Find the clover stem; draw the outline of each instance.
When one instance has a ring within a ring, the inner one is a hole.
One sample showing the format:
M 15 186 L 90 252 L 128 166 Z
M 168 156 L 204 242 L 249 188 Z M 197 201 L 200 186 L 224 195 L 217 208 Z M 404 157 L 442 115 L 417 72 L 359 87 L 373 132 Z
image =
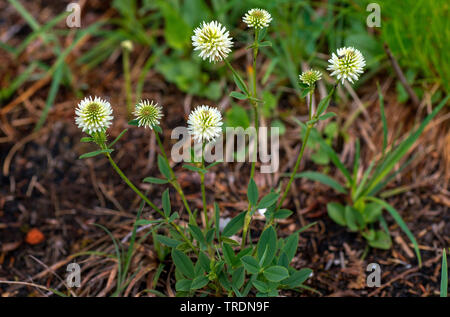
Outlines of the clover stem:
M 210 230 L 209 229 L 209 222 L 207 208 L 206 199 L 205 180 L 205 174 L 202 172 L 200 172 L 201 184 L 201 188 L 203 207 L 203 214 L 204 212 L 206 231 Z M 203 142 L 202 147 L 202 151 L 201 155 L 202 155 L 201 161 L 201 165 L 202 169 L 205 169 L 204 153 L 204 149 L 206 144 L 207 143 Z
M 256 134 L 255 139 L 253 150 L 253 156 L 252 160 L 250 178 L 254 177 L 257 156 L 259 129 L 259 112 L 258 105 L 257 101 L 252 100 L 251 103 L 253 107 L 254 113 L 254 122 Z M 253 46 L 253 59 L 252 78 L 253 90 L 252 94 L 253 98 L 257 99 L 257 88 L 256 81 L 257 77 L 256 72 L 256 63 L 258 51 L 258 39 L 259 31 L 257 28 L 255 31 L 255 36 Z
M 114 161 L 109 153 L 105 153 L 110 163 L 113 168 L 129 187 L 141 198 L 151 207 L 161 215 L 166 221 L 170 225 L 178 232 L 183 239 L 192 249 L 196 254 L 199 254 L 197 250 L 189 239 L 185 235 L 179 226 L 173 222 L 169 222 L 169 220 L 161 210 L 154 204 L 131 182 L 117 165 Z
M 171 166 L 170 165 L 168 158 L 166 154 L 163 146 L 161 140 L 157 131 L 155 131 L 155 137 L 163 157 L 166 162 L 166 163 L 169 168 L 171 176 L 171 178 L 170 182 L 180 196 L 185 207 L 188 212 L 190 219 L 193 218 L 192 212 L 188 204 L 183 191 L 180 184 L 179 183 Z
M 313 124 L 308 122 L 307 127 L 301 148 L 300 152 L 297 158 L 296 163 L 292 172 L 288 183 L 285 189 L 281 199 L 277 206 L 276 210 L 280 209 L 283 203 L 286 198 L 291 186 L 301 162 L 308 140 L 312 127 L 313 129 Z M 310 96 L 308 104 L 308 109 L 309 115 L 308 113 L 309 120 L 311 120 L 313 115 L 312 112 L 312 98 L 314 90 L 312 89 L 310 92 Z M 272 219 L 270 223 L 274 222 L 273 221 Z

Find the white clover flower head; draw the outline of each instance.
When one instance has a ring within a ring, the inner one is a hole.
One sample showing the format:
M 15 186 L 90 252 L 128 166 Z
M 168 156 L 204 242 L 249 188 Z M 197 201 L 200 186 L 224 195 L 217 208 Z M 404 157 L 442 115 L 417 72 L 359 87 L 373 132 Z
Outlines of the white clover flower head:
M 252 27 L 256 29 L 261 29 L 269 26 L 269 24 L 272 20 L 272 18 L 269 12 L 263 9 L 255 8 L 248 11 L 243 18 L 243 23 L 244 21 L 247 25 L 247 26 L 251 28 Z
M 344 47 L 337 50 L 337 54 L 333 53 L 332 58 L 327 61 L 330 63 L 327 69 L 332 71 L 331 76 L 337 75 L 337 79 L 342 81 L 343 85 L 346 79 L 352 83 L 358 79 L 361 73 L 363 73 L 363 69 L 365 65 L 365 60 L 363 56 L 360 51 L 352 47 Z
M 196 142 L 213 141 L 217 137 L 221 135 L 222 131 L 221 127 L 223 123 L 221 113 L 216 108 L 204 105 L 199 106 L 189 114 L 188 122 L 188 131 L 193 137 Z
M 307 85 L 310 86 L 314 85 L 315 83 L 316 82 L 320 80 L 322 76 L 322 74 L 320 71 L 311 69 L 311 70 L 306 71 L 299 75 L 299 78 L 302 83 Z
M 138 127 L 142 126 L 145 128 L 149 127 L 152 130 L 154 126 L 159 125 L 159 121 L 163 115 L 162 111 L 162 107 L 152 101 L 145 100 L 138 103 L 135 108 L 134 114 L 138 122 Z
M 92 135 L 97 132 L 101 132 L 106 130 L 111 124 L 113 119 L 111 106 L 109 102 L 100 98 L 100 97 L 95 96 L 93 100 L 92 97 L 87 97 L 80 101 L 75 111 L 76 116 L 75 121 L 78 126 L 82 131 Z
M 209 62 L 214 62 L 220 61 L 227 57 L 231 50 L 233 43 L 228 31 L 217 21 L 213 21 L 208 23 L 203 22 L 201 26 L 196 28 L 192 37 L 192 43 L 194 47 L 194 50 L 200 50 L 199 56 L 204 60 L 209 59 Z

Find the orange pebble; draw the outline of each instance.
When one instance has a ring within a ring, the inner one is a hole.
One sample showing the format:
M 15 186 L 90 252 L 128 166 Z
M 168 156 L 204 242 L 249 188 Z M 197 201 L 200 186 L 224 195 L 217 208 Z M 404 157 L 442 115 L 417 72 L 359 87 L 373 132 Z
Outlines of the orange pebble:
M 42 232 L 38 229 L 37 228 L 33 228 L 28 232 L 25 240 L 28 244 L 33 245 L 39 244 L 40 243 L 44 240 L 44 236 Z

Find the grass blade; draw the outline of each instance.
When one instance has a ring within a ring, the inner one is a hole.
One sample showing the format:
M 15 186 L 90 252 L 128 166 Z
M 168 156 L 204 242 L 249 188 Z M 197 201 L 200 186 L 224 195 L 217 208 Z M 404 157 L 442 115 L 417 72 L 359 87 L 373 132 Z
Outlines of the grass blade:
M 93 224 L 96 226 L 104 230 L 112 240 L 114 245 L 115 250 L 118 263 L 118 267 L 117 284 L 117 289 L 120 289 L 122 282 L 122 264 L 121 253 L 118 242 L 117 241 L 114 236 L 107 228 L 102 225 L 98 224 Z
M 420 267 L 422 266 L 422 262 L 420 252 L 417 241 L 416 240 L 414 236 L 411 232 L 402 218 L 396 210 L 395 208 L 394 208 L 389 204 L 383 200 L 373 197 L 367 197 L 367 199 L 377 203 L 381 205 L 387 210 L 397 223 L 407 236 L 413 244 L 416 255 L 418 260 L 419 266 Z
M 48 113 L 54 102 L 62 79 L 64 64 L 60 64 L 58 68 L 55 71 L 48 96 L 46 102 L 45 106 L 37 123 L 34 129 L 34 131 L 36 131 L 40 129 L 45 122 L 46 119 L 48 115 Z
M 336 181 L 330 177 L 324 174 L 318 172 L 310 171 L 305 171 L 307 172 L 297 173 L 294 178 L 306 178 L 312 180 L 317 181 L 326 185 L 336 190 L 337 192 L 345 194 L 347 193 L 346 189 L 340 184 Z M 286 175 L 289 176 L 289 174 Z
M 372 181 L 368 186 L 366 193 L 370 192 L 380 182 L 387 176 L 394 167 L 395 165 L 407 152 L 419 137 L 425 128 L 428 124 L 446 104 L 446 103 L 450 96 L 448 96 L 441 101 L 441 102 L 424 120 L 416 130 L 410 133 L 408 137 L 402 142 L 392 151 L 387 155 L 384 161 L 375 174 Z
M 442 258 L 441 275 L 441 280 L 440 293 L 440 297 L 447 297 L 448 295 L 448 273 L 447 260 L 446 251 L 444 247 L 443 252 Z

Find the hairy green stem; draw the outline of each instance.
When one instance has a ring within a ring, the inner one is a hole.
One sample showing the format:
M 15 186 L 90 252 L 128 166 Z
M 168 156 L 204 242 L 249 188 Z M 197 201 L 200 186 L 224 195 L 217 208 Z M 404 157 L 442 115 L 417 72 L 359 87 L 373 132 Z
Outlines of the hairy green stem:
M 170 165 L 168 158 L 166 154 L 163 146 L 161 140 L 157 131 L 155 131 L 155 137 L 162 154 L 162 155 L 168 166 L 170 171 L 171 177 L 170 183 L 173 186 L 180 196 L 185 207 L 188 212 L 190 218 L 192 218 L 193 217 L 192 212 L 185 197 L 185 195 L 179 183 L 171 166 Z
M 206 198 L 205 179 L 205 174 L 202 172 L 200 172 L 201 184 L 201 188 L 203 207 L 203 214 L 204 212 L 206 231 L 210 230 L 209 229 L 209 222 L 207 208 Z M 201 161 L 201 165 L 202 169 L 205 169 L 204 153 L 205 143 L 203 143 L 202 146 L 202 151 L 201 155 L 202 155 Z
M 254 99 L 251 103 L 253 107 L 254 113 L 254 122 L 256 134 L 255 139 L 253 150 L 253 157 L 251 167 L 251 171 L 250 178 L 254 177 L 257 156 L 259 129 L 259 113 L 258 104 Z M 253 59 L 252 80 L 253 88 L 252 97 L 257 99 L 257 86 L 256 81 L 257 77 L 256 72 L 256 62 L 258 51 L 258 36 L 259 32 L 257 28 L 255 31 L 255 37 L 253 45 Z
M 254 178 L 256 163 L 257 159 L 259 131 L 259 111 L 258 102 L 255 100 L 251 100 L 251 104 L 253 108 L 254 115 L 255 137 L 253 149 L 252 153 L 253 155 L 251 165 L 250 179 Z M 253 88 L 252 97 L 257 100 L 257 86 L 256 82 L 257 78 L 256 67 L 256 63 L 258 51 L 258 39 L 259 31 L 257 28 L 255 31 L 255 36 L 253 46 L 253 57 L 252 80 L 252 84 Z M 251 220 L 251 207 L 249 203 L 247 212 L 245 216 L 242 237 L 241 245 L 241 249 L 243 249 L 246 243 L 248 230 Z
M 308 140 L 312 127 L 313 129 L 313 124 L 310 122 L 307 126 L 306 132 L 303 141 L 302 146 L 295 165 L 290 177 L 289 181 L 285 189 L 281 199 L 277 206 L 276 210 L 280 209 L 283 203 L 286 198 L 291 186 L 301 162 Z M 314 90 L 311 90 L 310 95 L 308 106 L 308 112 L 309 112 L 308 116 L 310 120 L 313 116 L 312 111 L 312 98 Z M 272 223 L 272 219 L 271 222 L 269 223 Z
M 185 235 L 181 229 L 176 223 L 167 221 L 169 220 L 161 210 L 154 204 L 131 182 L 117 165 L 114 161 L 109 153 L 105 153 L 110 163 L 113 168 L 127 185 L 141 198 L 151 207 L 161 215 L 166 221 L 170 225 L 176 230 L 185 241 L 193 250 L 197 254 L 199 254 L 197 250 L 191 242 Z

